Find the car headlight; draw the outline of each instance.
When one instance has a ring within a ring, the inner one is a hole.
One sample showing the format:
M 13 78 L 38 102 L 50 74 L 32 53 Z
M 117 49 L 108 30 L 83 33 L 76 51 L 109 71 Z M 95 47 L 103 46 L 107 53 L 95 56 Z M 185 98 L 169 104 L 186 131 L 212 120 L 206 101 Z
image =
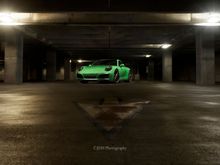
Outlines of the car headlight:
M 107 66 L 105 69 L 105 71 L 110 71 L 112 68 L 112 66 Z
M 83 67 L 80 67 L 78 71 L 82 71 L 83 69 Z

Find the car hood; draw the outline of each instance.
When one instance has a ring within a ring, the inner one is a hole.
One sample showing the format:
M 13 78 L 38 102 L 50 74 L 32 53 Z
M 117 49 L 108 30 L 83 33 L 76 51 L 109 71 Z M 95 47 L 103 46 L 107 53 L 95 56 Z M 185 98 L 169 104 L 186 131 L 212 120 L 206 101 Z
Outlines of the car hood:
M 79 72 L 82 73 L 88 73 L 86 74 L 93 73 L 101 73 L 106 72 L 105 69 L 107 66 L 101 65 L 95 65 L 93 66 L 83 66 L 83 69 Z

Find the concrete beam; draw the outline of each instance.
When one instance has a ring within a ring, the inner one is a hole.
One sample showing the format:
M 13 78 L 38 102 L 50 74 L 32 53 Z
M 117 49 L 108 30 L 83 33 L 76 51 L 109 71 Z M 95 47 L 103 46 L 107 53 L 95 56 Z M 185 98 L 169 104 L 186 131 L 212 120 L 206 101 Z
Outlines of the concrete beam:
M 199 85 L 214 85 L 215 83 L 215 57 L 214 38 L 214 29 L 210 27 L 200 27 L 202 28 L 198 28 L 196 32 L 196 83 Z
M 5 58 L 4 56 L 5 66 L 5 71 L 4 82 L 7 83 L 22 83 L 23 81 L 23 36 L 19 33 L 11 29 L 6 32 L 5 52 Z
M 150 12 L 58 12 L 50 13 L 52 12 L 46 13 L 15 13 L 17 12 L 8 14 L 8 17 L 11 17 L 15 25 L 36 25 L 59 24 L 71 24 L 75 26 L 80 25 L 88 26 L 97 25 L 101 26 L 102 25 L 106 26 L 107 25 L 116 26 L 120 25 L 125 26 L 132 26 L 132 25 L 136 26 L 163 25 L 192 25 L 207 22 L 207 19 L 210 18 L 210 13 L 173 13 L 163 12 L 165 13 L 157 12 L 154 13 Z M 4 24 L 4 22 L 0 22 L 0 24 Z

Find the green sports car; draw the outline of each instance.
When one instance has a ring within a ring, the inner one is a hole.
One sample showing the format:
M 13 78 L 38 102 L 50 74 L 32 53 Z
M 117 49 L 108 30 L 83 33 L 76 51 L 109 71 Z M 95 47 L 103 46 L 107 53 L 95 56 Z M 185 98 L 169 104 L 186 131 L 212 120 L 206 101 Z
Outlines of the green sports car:
M 86 83 L 89 81 L 109 81 L 117 83 L 121 81 L 127 81 L 127 82 L 131 81 L 132 77 L 131 70 L 122 63 L 122 61 L 117 59 L 118 60 L 107 59 L 109 60 L 98 60 L 91 64 L 87 66 L 83 66 L 78 70 L 77 74 L 77 78 L 80 82 L 85 83 Z

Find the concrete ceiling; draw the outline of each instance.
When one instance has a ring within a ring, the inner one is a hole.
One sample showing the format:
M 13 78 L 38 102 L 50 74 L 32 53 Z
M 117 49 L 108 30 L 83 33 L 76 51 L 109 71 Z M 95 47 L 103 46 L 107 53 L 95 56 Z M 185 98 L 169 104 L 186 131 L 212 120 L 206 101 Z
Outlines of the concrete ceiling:
M 9 10 L 24 12 L 46 12 L 69 11 L 135 11 L 166 12 L 201 12 L 220 9 L 220 2 L 217 0 L 71 0 L 73 1 L 67 0 L 22 0 L 0 0 L 0 10 L 11 9 Z
M 36 39 L 49 46 L 63 53 L 75 56 L 105 54 L 111 55 L 115 54 L 128 55 L 141 55 L 148 53 L 161 54 L 161 49 L 153 49 L 149 48 L 149 44 L 155 44 L 172 43 L 176 49 L 185 44 L 194 43 L 194 37 L 195 27 L 191 26 L 194 21 L 192 13 L 216 11 L 220 8 L 220 2 L 217 0 L 183 0 L 179 1 L 175 0 L 103 0 L 78 0 L 70 1 L 64 0 L 60 1 L 56 0 L 39 0 L 37 1 L 23 0 L 0 1 L 0 11 L 8 10 L 18 12 L 39 12 L 34 15 L 32 13 L 31 22 L 24 26 L 16 27 L 21 31 L 32 38 Z M 29 38 L 24 42 L 28 45 L 37 45 Z
M 102 53 L 115 54 L 119 52 L 126 55 L 139 55 L 153 52 L 156 53 L 160 53 L 160 49 L 156 50 L 149 47 L 149 44 L 156 44 L 171 43 L 177 46 L 179 43 L 183 44 L 184 40 L 187 40 L 194 35 L 194 30 L 192 27 L 178 26 L 157 26 L 135 27 L 99 26 L 75 26 L 62 25 L 58 26 L 28 26 L 28 28 L 36 32 L 40 38 L 44 38 L 44 41 L 50 44 L 54 48 L 62 52 L 70 53 L 75 54 L 93 54 Z

